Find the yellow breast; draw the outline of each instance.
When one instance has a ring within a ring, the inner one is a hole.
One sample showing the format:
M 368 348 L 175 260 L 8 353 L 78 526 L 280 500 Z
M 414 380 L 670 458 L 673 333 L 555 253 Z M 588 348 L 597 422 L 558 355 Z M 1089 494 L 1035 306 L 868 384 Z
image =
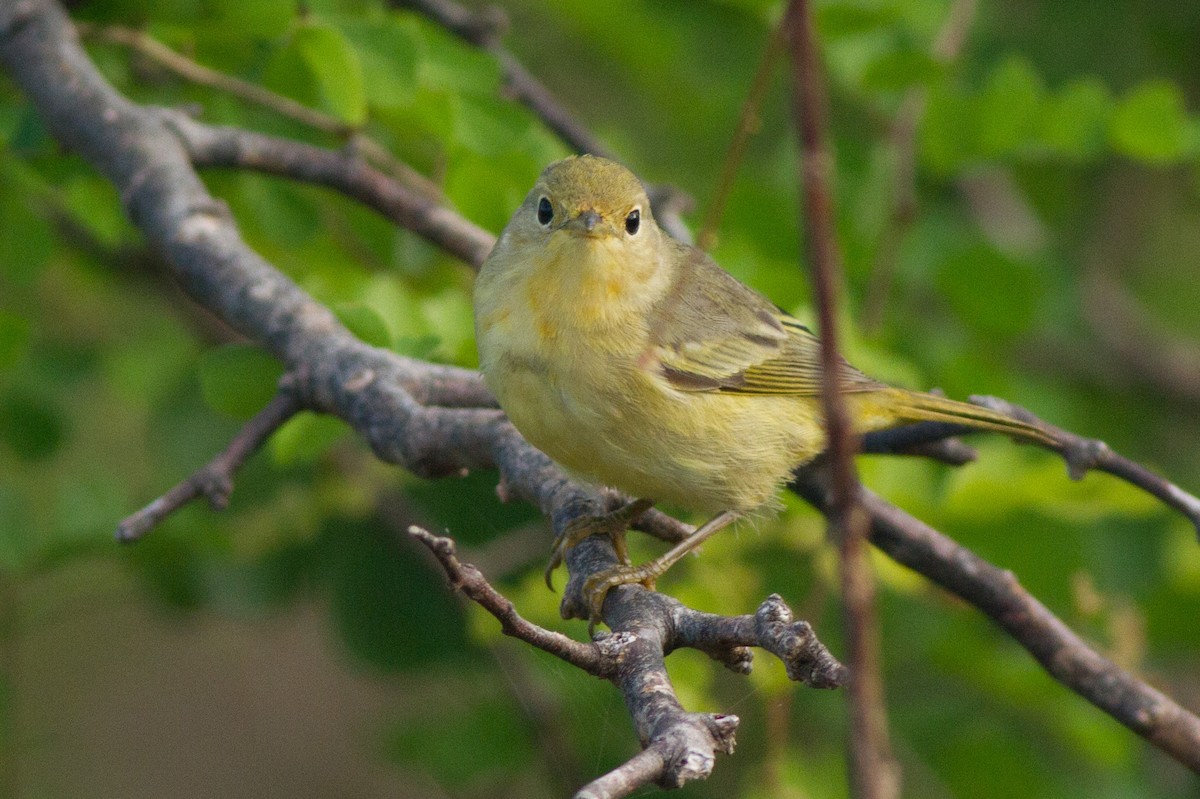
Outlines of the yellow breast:
M 819 452 L 821 437 L 814 407 L 795 398 L 677 391 L 642 357 L 649 348 L 645 294 L 632 293 L 602 248 L 583 255 L 592 262 L 581 264 L 579 251 L 546 249 L 534 263 L 501 261 L 495 269 L 484 268 L 476 287 L 476 323 L 481 365 L 488 383 L 517 429 L 533 444 L 574 474 L 628 493 L 702 511 L 750 510 L 770 501 L 793 465 Z

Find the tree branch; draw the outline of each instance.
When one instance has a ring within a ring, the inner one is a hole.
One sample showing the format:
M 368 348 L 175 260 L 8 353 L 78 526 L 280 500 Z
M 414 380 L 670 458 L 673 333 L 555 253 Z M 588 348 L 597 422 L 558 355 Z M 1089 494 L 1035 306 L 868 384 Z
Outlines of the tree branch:
M 871 542 L 900 563 L 925 576 L 981 610 L 1026 649 L 1054 678 L 1195 772 L 1200 773 L 1200 718 L 1098 653 L 1022 587 L 1014 575 L 991 564 L 943 534 L 878 497 L 865 489 L 861 499 L 871 518 Z M 831 497 L 821 475 L 815 472 L 798 473 L 792 489 L 819 509 L 827 508 Z
M 158 109 L 164 124 L 176 132 L 192 163 L 198 167 L 236 167 L 289 178 L 332 188 L 360 202 L 478 269 L 494 245 L 495 237 L 444 206 L 364 162 L 351 150 L 334 151 L 303 143 L 233 127 L 206 125 L 176 110 Z
M 1071 479 L 1080 480 L 1089 470 L 1101 471 L 1115 476 L 1155 497 L 1167 505 L 1181 512 L 1191 521 L 1200 537 L 1200 499 L 1184 490 L 1143 466 L 1115 452 L 1103 441 L 1082 437 L 1046 422 L 1024 408 L 997 397 L 973 396 L 970 401 L 1040 427 L 1061 443 L 1055 449 L 1064 456 Z
M 606 678 L 615 673 L 621 654 L 621 650 L 633 640 L 631 636 L 606 636 L 595 643 L 583 644 L 559 633 L 547 630 L 522 618 L 510 601 L 495 590 L 476 567 L 458 561 L 455 542 L 450 538 L 437 536 L 420 527 L 410 526 L 407 533 L 428 548 L 441 565 L 454 588 L 481 606 L 499 621 L 503 633 L 523 641 L 597 677 Z
M 221 91 L 289 118 L 320 131 L 345 140 L 375 163 L 387 170 L 413 189 L 434 200 L 441 197 L 441 189 L 426 177 L 397 159 L 377 142 L 364 134 L 355 126 L 258 85 L 209 68 L 173 50 L 143 32 L 116 25 L 98 26 L 79 24 L 78 28 L 83 35 L 128 47 L 185 80 Z
M 246 424 L 225 450 L 217 455 L 206 465 L 144 508 L 120 522 L 116 531 L 116 538 L 124 543 L 140 538 L 180 508 L 195 499 L 204 496 L 215 511 L 227 508 L 233 489 L 233 475 L 270 435 L 302 408 L 295 395 L 285 384 L 290 381 L 285 376 L 280 390 L 270 402 Z
M 209 195 L 194 173 L 177 118 L 127 102 L 104 81 L 81 50 L 68 19 L 51 0 L 26 0 L 14 6 L 0 6 L 0 60 L 42 113 L 54 135 L 100 169 L 117 187 L 127 212 L 162 254 L 185 290 L 247 336 L 264 344 L 282 360 L 292 377 L 291 394 L 300 406 L 339 415 L 358 431 L 380 458 L 429 478 L 492 465 L 500 468 L 505 494 L 534 503 L 560 531 L 570 520 L 603 507 L 606 497 L 571 482 L 552 462 L 525 442 L 499 412 L 490 408 L 424 406 L 414 393 L 439 394 L 424 387 L 427 375 L 452 386 L 450 399 L 480 398 L 458 370 L 436 367 L 367 346 L 353 337 L 332 314 L 245 245 L 224 206 Z M 667 786 L 708 775 L 718 751 L 731 751 L 737 717 L 686 712 L 675 697 L 662 659 L 674 646 L 672 618 L 679 604 L 653 592 L 625 589 L 605 602 L 606 621 L 613 631 L 634 633 L 611 678 L 624 694 L 646 754 L 615 775 L 625 781 L 633 771 Z M 496 608 L 509 629 L 547 647 L 563 643 L 525 626 L 503 609 L 436 539 L 432 548 L 459 584 Z M 573 550 L 569 565 L 576 586 L 597 567 L 616 561 L 611 545 L 593 538 Z M 236 448 L 240 453 L 274 426 L 274 407 L 239 437 Z M 802 665 L 823 651 L 805 638 L 795 659 L 797 674 L 820 671 Z M 565 647 L 568 656 L 586 659 L 577 647 Z

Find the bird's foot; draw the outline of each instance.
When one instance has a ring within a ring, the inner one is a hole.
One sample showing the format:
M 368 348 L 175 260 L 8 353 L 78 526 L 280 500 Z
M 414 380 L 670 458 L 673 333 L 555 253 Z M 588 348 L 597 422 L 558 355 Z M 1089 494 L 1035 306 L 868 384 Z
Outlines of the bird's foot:
M 555 569 L 564 562 L 568 552 L 580 542 L 592 535 L 605 535 L 609 537 L 617 554 L 619 561 L 627 567 L 630 563 L 625 540 L 625 534 L 629 526 L 654 504 L 653 500 L 639 499 L 630 502 L 608 513 L 598 515 L 582 516 L 571 521 L 556 538 L 552 547 L 552 552 L 544 574 L 547 586 L 553 591 L 552 575 Z
M 602 610 L 605 599 L 612 589 L 622 585 L 640 584 L 651 591 L 655 589 L 656 580 L 666 572 L 671 563 L 666 563 L 660 558 L 636 566 L 626 563 L 596 572 L 587 578 L 582 589 L 582 594 L 588 607 L 589 632 L 593 632 L 596 625 L 602 621 Z
M 730 511 L 725 511 L 710 520 L 661 556 L 636 567 L 626 562 L 590 575 L 583 586 L 583 596 L 589 608 L 589 633 L 602 619 L 602 608 L 609 591 L 620 585 L 640 584 L 653 591 L 656 580 L 685 555 L 693 550 L 714 534 L 734 521 L 738 516 Z

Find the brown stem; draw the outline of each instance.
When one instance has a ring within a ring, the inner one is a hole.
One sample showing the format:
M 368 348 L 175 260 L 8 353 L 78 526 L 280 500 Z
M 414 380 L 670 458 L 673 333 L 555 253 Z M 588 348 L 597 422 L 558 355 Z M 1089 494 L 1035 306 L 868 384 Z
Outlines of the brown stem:
M 516 638 L 557 657 L 595 676 L 605 678 L 613 675 L 624 641 L 616 636 L 611 636 L 597 643 L 585 644 L 531 623 L 519 615 L 510 601 L 493 588 L 479 570 L 458 560 L 454 541 L 446 537 L 436 536 L 421 527 L 410 526 L 407 533 L 427 547 L 442 566 L 453 588 L 481 606 L 499 621 L 503 634 Z
M 866 545 L 867 519 L 857 499 L 860 489 L 853 460 L 858 445 L 840 387 L 840 363 L 836 318 L 841 277 L 835 234 L 833 204 L 834 164 L 826 137 L 826 98 L 811 13 L 807 0 L 791 0 L 785 22 L 791 37 L 794 103 L 800 142 L 800 179 L 804 194 L 804 227 L 819 321 L 822 374 L 822 397 L 831 473 L 831 499 L 828 516 L 830 536 L 840 546 L 839 566 L 848 649 L 851 728 L 849 744 L 851 784 L 855 796 L 864 799 L 887 799 L 898 795 L 899 775 L 891 754 L 883 696 L 878 625 L 875 615 L 875 587 Z
M 1190 520 L 1200 536 L 1200 499 L 1143 466 L 1115 452 L 1103 441 L 1083 437 L 1048 423 L 1022 407 L 997 397 L 971 396 L 972 402 L 1040 427 L 1049 433 L 1060 445 L 1054 448 L 1062 454 L 1072 479 L 1081 479 L 1089 470 L 1101 471 L 1117 477 L 1141 489 L 1182 513 Z

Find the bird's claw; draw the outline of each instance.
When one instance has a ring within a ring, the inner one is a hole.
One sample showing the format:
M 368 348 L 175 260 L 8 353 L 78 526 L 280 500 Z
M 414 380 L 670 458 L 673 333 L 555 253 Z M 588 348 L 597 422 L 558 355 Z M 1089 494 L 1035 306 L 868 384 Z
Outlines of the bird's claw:
M 628 503 L 613 511 L 605 514 L 581 516 L 568 523 L 554 541 L 550 558 L 545 569 L 544 576 L 547 586 L 554 591 L 552 577 L 555 569 L 564 562 L 567 554 L 573 547 L 588 537 L 594 535 L 607 535 L 612 542 L 620 563 L 626 566 L 630 563 L 625 542 L 625 533 L 631 523 L 652 506 L 653 501 L 640 499 Z
M 661 570 L 657 568 L 657 561 L 651 561 L 640 566 L 633 566 L 628 563 L 611 567 L 592 574 L 586 580 L 582 589 L 582 594 L 588 608 L 589 633 L 593 632 L 596 625 L 602 621 L 602 608 L 609 591 L 621 585 L 639 584 L 650 590 L 655 590 L 656 580 L 661 574 Z

